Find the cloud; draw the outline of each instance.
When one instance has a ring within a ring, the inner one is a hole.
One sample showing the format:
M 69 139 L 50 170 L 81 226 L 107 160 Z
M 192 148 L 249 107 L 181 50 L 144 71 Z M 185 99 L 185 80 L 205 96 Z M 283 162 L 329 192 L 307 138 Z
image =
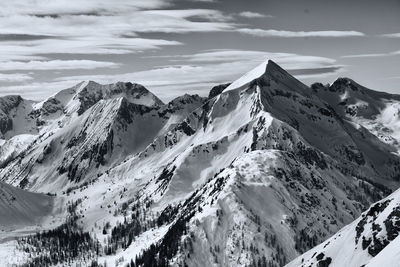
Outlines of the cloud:
M 157 39 L 133 38 L 122 38 L 117 41 L 114 38 L 106 37 L 99 39 L 90 36 L 88 37 L 84 37 L 76 38 L 72 40 L 68 39 L 56 40 L 37 40 L 21 42 L 3 42 L 0 46 L 0 60 L 17 60 L 22 57 L 24 57 L 28 60 L 33 59 L 39 55 L 54 54 L 125 54 L 143 52 L 141 51 L 158 49 L 162 46 L 175 45 L 181 45 L 180 42 Z
M 381 35 L 382 37 L 393 38 L 400 38 L 400 33 L 392 33 L 390 34 L 385 34 Z
M 203 32 L 233 29 L 234 24 L 230 23 L 231 17 L 226 15 L 219 11 L 210 9 L 159 10 L 128 10 L 123 12 L 107 14 L 94 15 L 60 15 L 56 17 L 50 16 L 39 16 L 19 15 L 4 17 L 0 17 L 0 34 L 37 35 L 47 35 L 55 37 L 84 37 L 88 36 L 99 37 L 112 37 L 117 38 L 126 33 L 161 32 L 172 32 L 183 33 L 205 31 Z
M 361 32 L 355 31 L 295 31 L 275 30 L 271 29 L 269 30 L 259 29 L 242 28 L 236 30 L 241 33 L 259 37 L 283 37 L 287 38 L 310 37 L 348 37 L 365 36 L 365 34 Z
M 174 40 L 153 37 L 142 37 L 147 33 L 178 33 L 232 31 L 236 26 L 232 21 L 232 17 L 220 11 L 211 9 L 172 9 L 172 0 L 117 0 L 113 1 L 103 0 L 83 0 L 79 1 L 61 0 L 44 1 L 4 0 L 3 7 L 0 11 L 0 62 L 8 62 L 2 69 L 14 67 L 18 70 L 23 68 L 21 61 L 41 61 L 54 60 L 66 54 L 73 55 L 96 55 L 127 54 L 140 53 L 144 51 L 161 49 L 162 47 L 183 45 L 184 43 Z M 32 67 L 43 68 L 44 62 L 29 63 L 25 68 Z M 91 66 L 82 64 L 81 68 L 93 68 L 94 64 L 87 62 Z M 60 62 L 47 63 L 47 67 L 54 63 L 60 68 Z
M 400 55 L 400 49 L 399 51 L 388 52 L 382 53 L 378 53 L 364 54 L 346 55 L 340 57 L 342 58 L 368 58 L 383 57 L 396 55 Z
M 238 15 L 242 17 L 249 18 L 264 18 L 269 17 L 267 18 L 271 18 L 274 16 L 268 15 L 267 15 L 255 12 L 247 11 L 245 11 L 238 14 Z
M 389 54 L 381 53 L 374 53 L 370 54 L 363 54 L 347 55 L 341 56 L 341 58 L 364 58 L 379 57 L 386 56 Z
M 216 21 L 228 21 L 232 20 L 232 17 L 228 15 L 223 14 L 221 11 L 210 9 L 170 9 L 166 10 L 153 10 L 143 11 L 139 13 L 142 14 L 146 14 L 158 16 L 166 16 L 176 18 L 188 18 L 199 17 L 205 19 Z
M 395 80 L 400 79 L 400 76 L 393 76 L 385 78 L 382 80 L 393 80 L 394 79 Z
M 3 62 L 0 65 L 0 71 L 21 70 L 63 70 L 86 69 L 109 68 L 115 68 L 120 65 L 112 62 L 97 61 L 89 60 L 52 60 L 48 61 L 39 61 L 19 62 L 15 61 Z
M 131 32 L 142 33 L 154 32 L 161 33 L 179 33 L 202 32 L 230 31 L 236 28 L 236 24 L 231 22 L 232 18 L 231 16 L 225 15 L 220 11 L 208 9 L 188 9 L 184 10 L 152 10 L 137 12 L 137 15 L 129 18 L 129 24 L 136 26 Z
M 111 14 L 133 10 L 161 8 L 170 6 L 169 1 L 157 0 L 148 0 L 144 1 L 138 0 L 115 0 L 111 1 L 103 0 L 82 0 L 78 1 L 64 0 L 40 1 L 12 0 L 3 0 L 2 2 L 4 5 L 0 12 L 0 16 L 7 16 L 19 14 L 30 15 L 38 15 L 49 16 L 63 14 L 61 15 L 98 14 Z
M 22 82 L 30 80 L 34 79 L 29 75 L 28 74 L 16 73 L 8 74 L 0 73 L 0 82 Z
M 305 69 L 299 69 L 289 70 L 289 72 L 293 75 L 297 77 L 310 77 L 308 76 L 316 77 L 322 74 L 330 74 L 335 73 L 341 70 L 342 68 L 342 66 L 331 66 L 329 67 L 324 67 Z

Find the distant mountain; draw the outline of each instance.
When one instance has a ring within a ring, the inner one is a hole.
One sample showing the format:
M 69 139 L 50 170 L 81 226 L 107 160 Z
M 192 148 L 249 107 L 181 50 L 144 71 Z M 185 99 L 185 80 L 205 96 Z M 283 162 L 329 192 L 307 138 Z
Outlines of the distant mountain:
M 15 151 L 8 150 L 3 152 L 3 165 L 7 165 L 0 172 L 2 179 L 10 184 L 43 192 L 54 192 L 67 186 L 83 180 L 85 176 L 96 177 L 102 171 L 124 160 L 127 156 L 141 151 L 159 134 L 168 130 L 171 126 L 180 121 L 192 110 L 203 104 L 204 98 L 186 95 L 173 100 L 165 105 L 160 100 L 141 85 L 129 83 L 119 83 L 107 85 L 101 85 L 91 81 L 85 83 L 81 83 L 72 88 L 64 90 L 42 102 L 33 104 L 28 113 L 23 117 L 14 118 L 21 124 L 26 124 L 32 120 L 36 121 L 35 131 L 39 132 L 35 136 L 25 134 L 23 139 L 18 135 L 5 141 L 3 147 L 13 147 Z M 7 144 L 19 143 L 19 148 Z M 12 126 L 5 134 L 15 131 Z M 11 125 L 18 123 L 11 119 Z
M 369 90 L 346 78 L 339 79 L 331 85 L 314 84 L 311 88 L 303 84 L 272 61 L 267 61 L 232 83 L 214 87 L 207 98 L 187 94 L 165 104 L 141 85 L 125 83 L 107 85 L 85 82 L 65 90 L 42 102 L 26 104 L 26 112 L 17 118 L 26 128 L 5 127 L 3 144 L 0 149 L 0 177 L 4 182 L 36 192 L 57 193 L 54 203 L 67 203 L 65 223 L 50 231 L 48 226 L 42 228 L 43 234 L 18 240 L 18 258 L 32 264 L 62 264 L 68 261 L 85 265 L 108 263 L 135 266 L 282 266 L 322 242 L 353 221 L 371 204 L 384 198 L 399 186 L 398 121 L 396 110 L 400 97 Z M 10 125 L 17 125 L 12 116 L 21 105 L 7 104 L 3 111 L 11 121 Z M 39 247 L 43 253 L 35 254 Z

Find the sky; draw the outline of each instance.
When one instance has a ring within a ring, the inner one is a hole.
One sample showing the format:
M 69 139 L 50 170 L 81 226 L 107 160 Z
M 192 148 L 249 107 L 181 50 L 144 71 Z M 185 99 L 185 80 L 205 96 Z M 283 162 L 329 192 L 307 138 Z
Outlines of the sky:
M 0 95 L 18 94 L 29 99 L 40 100 L 85 80 L 93 80 L 100 83 L 110 83 L 121 81 L 141 83 L 166 102 L 184 93 L 206 95 L 214 85 L 233 81 L 262 62 L 270 58 L 308 85 L 316 82 L 331 83 L 339 77 L 348 77 L 371 89 L 400 94 L 400 0 L 335 0 L 141 0 L 2 0 L 0 6 Z

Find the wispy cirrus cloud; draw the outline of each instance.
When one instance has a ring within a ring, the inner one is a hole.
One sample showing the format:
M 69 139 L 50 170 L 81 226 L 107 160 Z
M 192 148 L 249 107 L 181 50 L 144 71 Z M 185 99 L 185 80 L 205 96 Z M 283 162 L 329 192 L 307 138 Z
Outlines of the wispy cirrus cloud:
M 389 56 L 400 55 L 400 50 L 398 51 L 389 52 L 383 53 L 377 53 L 363 54 L 345 55 L 341 56 L 341 58 L 369 58 L 384 57 Z
M 64 0 L 40 1 L 12 0 L 3 0 L 4 6 L 0 11 L 0 15 L 5 16 L 13 15 L 17 14 L 49 16 L 64 15 L 68 14 L 72 15 L 87 14 L 112 14 L 134 10 L 163 8 L 170 6 L 170 1 L 158 0 L 152 0 L 140 1 L 134 0 L 130 1 L 122 0 L 105 1 L 93 0 L 82 0 L 78 1 Z
M 0 73 L 0 81 L 3 82 L 22 82 L 30 80 L 34 79 L 30 76 L 31 75 L 20 73 L 16 73 L 8 74 Z
M 0 12 L 0 62 L 8 62 L 2 69 L 7 69 L 11 71 L 13 66 L 17 71 L 26 68 L 37 70 L 53 66 L 59 69 L 62 63 L 69 68 L 73 68 L 72 60 L 68 62 L 54 61 L 58 55 L 93 55 L 132 54 L 150 50 L 157 50 L 167 46 L 182 45 L 182 42 L 170 39 L 142 37 L 141 35 L 147 33 L 177 33 L 230 31 L 235 28 L 232 18 L 220 11 L 209 9 L 171 9 L 172 3 L 168 0 L 150 0 L 146 1 L 132 0 L 118 0 L 114 1 L 98 0 L 88 0 L 74 1 L 60 0 L 46 1 L 4 0 L 4 4 Z M 85 61 L 85 65 L 74 64 L 77 69 L 87 69 L 100 67 L 100 63 Z M 102 62 L 101 67 L 115 68 L 119 64 Z M 35 61 L 28 64 L 24 66 L 25 61 Z M 51 54 L 52 58 L 47 57 Z M 48 59 L 49 63 L 45 63 Z
M 346 55 L 340 57 L 342 58 L 366 58 L 379 57 L 386 56 L 389 54 L 381 53 L 373 53 L 369 54 L 362 54 Z
M 132 32 L 141 33 L 157 32 L 160 33 L 179 33 L 202 32 L 230 31 L 235 29 L 236 25 L 235 23 L 231 22 L 232 17 L 223 13 L 220 11 L 209 9 L 188 9 L 186 10 L 152 10 L 137 12 L 137 16 L 132 16 L 129 20 L 130 24 L 135 25 L 136 29 L 132 29 Z
M 393 38 L 400 38 L 400 33 L 392 33 L 390 34 L 385 34 L 381 35 L 382 37 Z
M 88 60 L 51 60 L 47 61 L 39 61 L 17 62 L 16 61 L 2 62 L 0 65 L 0 71 L 19 70 L 61 70 L 82 69 L 86 69 L 109 68 L 115 68 L 119 66 L 119 64 L 111 62 L 98 61 Z
M 19 60 L 20 58 L 29 60 L 37 59 L 38 56 L 44 58 L 48 54 L 124 54 L 135 53 L 151 49 L 155 50 L 160 48 L 160 46 L 181 45 L 182 43 L 174 41 L 170 41 L 159 39 L 133 38 L 123 38 L 119 39 L 117 44 L 115 38 L 106 37 L 99 39 L 91 37 L 78 37 L 73 39 L 53 40 L 37 40 L 21 42 L 12 41 L 0 43 L 0 61 L 5 54 L 4 59 L 12 59 Z
M 148 14 L 158 16 L 165 16 L 177 18 L 183 18 L 202 17 L 200 18 L 216 21 L 228 21 L 232 20 L 232 16 L 228 15 L 225 14 L 218 10 L 210 9 L 169 9 L 165 10 L 153 10 L 143 11 L 139 13 L 142 14 Z
M 242 28 L 237 30 L 238 32 L 249 35 L 259 37 L 283 37 L 287 38 L 312 37 L 356 37 L 365 36 L 365 34 L 361 32 L 357 31 L 339 31 L 335 30 L 317 31 L 294 31 L 278 30 L 270 29 L 266 30 L 264 29 L 260 29 Z
M 244 12 L 240 12 L 238 15 L 245 18 L 271 18 L 274 16 L 270 15 L 266 15 L 261 13 L 249 11 L 242 11 Z
M 75 15 L 61 15 L 57 17 L 49 16 L 41 16 L 19 15 L 7 17 L 0 17 L 0 34 L 14 34 L 47 35 L 57 37 L 84 37 L 88 36 L 97 37 L 112 37 L 116 39 L 129 32 L 133 38 L 135 33 L 152 32 L 170 32 L 183 33 L 205 31 L 203 32 L 233 29 L 234 24 L 228 22 L 231 18 L 220 11 L 209 9 L 185 9 L 183 10 L 127 10 L 123 12 L 114 14 L 102 13 L 95 16 L 87 14 Z M 203 21 L 195 21 L 191 18 L 201 18 Z

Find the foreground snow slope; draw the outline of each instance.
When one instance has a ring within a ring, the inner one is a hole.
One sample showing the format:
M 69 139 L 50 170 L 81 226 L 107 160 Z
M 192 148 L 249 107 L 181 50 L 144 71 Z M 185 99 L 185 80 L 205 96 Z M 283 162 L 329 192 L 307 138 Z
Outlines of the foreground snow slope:
M 53 197 L 41 194 L 28 192 L 11 186 L 1 182 L 0 185 L 0 231 L 9 231 L 18 227 L 32 225 L 40 222 L 44 217 L 52 212 L 53 208 Z
M 29 251 L 20 256 L 21 261 L 36 264 L 73 262 L 77 264 L 90 265 L 92 261 L 118 265 L 134 261 L 141 266 L 164 266 L 167 262 L 174 266 L 245 266 L 257 264 L 273 266 L 281 266 L 323 241 L 354 220 L 372 203 L 386 196 L 399 185 L 398 174 L 400 163 L 395 143 L 386 141 L 379 136 L 385 126 L 377 124 L 374 132 L 358 117 L 349 117 L 322 95 L 325 89 L 305 86 L 272 61 L 264 63 L 235 82 L 217 87 L 208 99 L 186 95 L 178 98 L 165 105 L 149 92 L 138 85 L 122 83 L 104 86 L 89 82 L 65 90 L 45 101 L 32 104 L 33 116 L 40 121 L 33 142 L 10 157 L 0 171 L 1 178 L 8 183 L 38 192 L 56 192 L 72 205 L 65 225 L 47 234 L 46 238 L 30 237 L 18 241 L 18 251 Z M 57 250 L 51 245 L 62 237 L 54 233 L 65 233 L 71 228 L 82 233 L 77 252 L 66 242 Z M 383 103 L 374 111 L 380 115 L 384 110 Z M 42 254 L 34 254 L 40 241 Z M 348 90 L 347 84 L 338 83 L 344 90 Z M 10 243 L 3 243 L 0 248 L 11 247 Z M 58 250 L 70 250 L 67 256 Z
M 328 240 L 302 255 L 286 266 L 319 266 L 323 261 L 330 266 L 398 266 L 399 250 L 398 252 L 400 227 L 400 192 L 399 190 L 380 201 L 375 203 L 356 220 L 342 229 Z

